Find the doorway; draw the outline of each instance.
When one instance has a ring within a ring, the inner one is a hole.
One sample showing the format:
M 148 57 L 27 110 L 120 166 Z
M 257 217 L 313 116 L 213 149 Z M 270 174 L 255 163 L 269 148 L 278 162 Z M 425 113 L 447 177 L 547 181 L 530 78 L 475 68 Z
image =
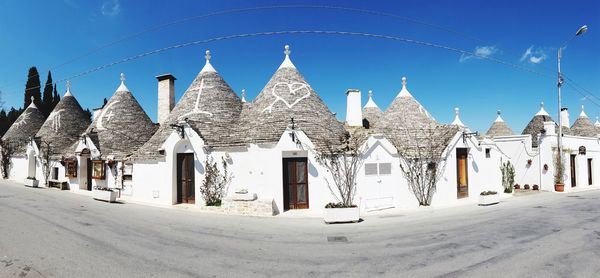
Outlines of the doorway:
M 88 157 L 86 160 L 86 176 L 87 190 L 90 191 L 92 190 L 92 163 L 90 158 Z
M 308 175 L 307 158 L 303 158 L 283 158 L 283 183 L 284 205 L 284 210 L 297 209 L 309 209 L 308 180 Z
M 571 181 L 571 185 L 572 187 L 576 187 L 577 186 L 576 177 L 576 167 L 575 162 L 576 164 L 576 155 L 572 154 L 571 156 L 570 154 L 570 167 Z
M 463 198 L 468 197 L 468 148 L 456 148 L 456 155 L 457 159 L 456 163 L 457 167 L 457 198 Z
M 593 174 L 592 170 L 593 162 L 592 158 L 588 158 L 587 161 L 588 179 L 588 185 L 592 185 L 593 183 Z
M 195 204 L 195 177 L 194 154 L 192 153 L 178 153 L 177 156 L 177 203 L 184 203 Z

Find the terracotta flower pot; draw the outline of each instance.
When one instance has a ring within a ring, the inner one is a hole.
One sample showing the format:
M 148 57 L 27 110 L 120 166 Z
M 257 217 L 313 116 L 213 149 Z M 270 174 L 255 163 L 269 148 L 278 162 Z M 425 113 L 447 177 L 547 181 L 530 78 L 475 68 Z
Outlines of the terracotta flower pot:
M 563 192 L 564 190 L 564 184 L 558 183 L 556 183 L 555 186 L 555 191 L 558 192 Z

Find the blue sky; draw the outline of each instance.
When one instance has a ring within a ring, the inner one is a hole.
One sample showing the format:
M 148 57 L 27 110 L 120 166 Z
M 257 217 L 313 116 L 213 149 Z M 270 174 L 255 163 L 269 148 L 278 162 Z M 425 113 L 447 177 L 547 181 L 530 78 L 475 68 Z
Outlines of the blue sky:
M 121 71 L 127 75 L 127 85 L 152 119 L 156 119 L 156 75 L 169 72 L 176 76 L 176 98 L 180 97 L 204 64 L 204 50 L 211 49 L 214 66 L 238 95 L 244 87 L 250 100 L 257 96 L 283 59 L 283 45 L 290 44 L 292 52 L 292 60 L 328 106 L 343 119 L 345 111 L 345 91 L 349 88 L 361 88 L 365 104 L 368 90 L 374 90 L 376 104 L 385 110 L 401 88 L 401 76 L 407 76 L 409 91 L 441 122 L 452 122 L 455 107 L 460 107 L 462 121 L 473 129 L 485 132 L 495 117 L 496 110 L 501 108 L 503 117 L 516 132 L 520 132 L 538 109 L 541 101 L 546 102 L 546 108 L 556 119 L 556 51 L 560 44 L 571 37 L 581 25 L 587 24 L 590 31 L 570 42 L 563 54 L 563 72 L 582 88 L 577 92 L 569 86 L 564 87 L 563 102 L 571 111 L 572 123 L 584 104 L 588 115 L 593 118 L 600 114 L 600 100 L 590 95 L 600 96 L 600 1 L 594 1 L 318 1 L 171 1 L 167 2 L 111 0 L 101 1 L 40 1 L 4 0 L 0 3 L 0 86 L 4 108 L 21 105 L 28 67 L 38 66 L 43 84 L 50 68 L 56 81 L 123 58 L 181 43 L 228 35 L 272 31 L 297 30 L 328 30 L 373 33 L 423 41 L 474 52 L 510 64 L 503 64 L 442 49 L 404 42 L 364 37 L 304 34 L 255 37 L 226 40 L 176 49 L 115 65 L 72 80 L 72 91 L 85 108 L 99 107 L 104 97 L 109 98 L 118 86 Z M 388 17 L 364 12 L 308 8 L 277 8 L 225 13 L 169 25 L 114 44 L 62 66 L 57 66 L 116 40 L 161 24 L 223 10 L 277 5 L 308 4 L 356 8 L 393 14 L 399 17 Z M 62 81 L 57 87 L 64 94 L 65 85 Z M 526 68 L 544 75 L 535 74 L 518 68 Z

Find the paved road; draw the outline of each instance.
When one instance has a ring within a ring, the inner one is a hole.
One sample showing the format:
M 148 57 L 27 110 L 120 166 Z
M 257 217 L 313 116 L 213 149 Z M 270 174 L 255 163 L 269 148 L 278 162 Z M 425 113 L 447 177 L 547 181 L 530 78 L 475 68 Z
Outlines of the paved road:
M 0 180 L 0 277 L 308 277 L 437 277 L 598 277 L 600 270 L 600 190 L 559 195 L 546 193 L 511 198 L 495 206 L 483 207 L 472 205 L 441 209 L 426 208 L 407 213 L 366 216 L 360 224 L 326 225 L 316 218 L 264 218 L 224 216 L 177 209 L 161 208 L 130 204 L 110 204 L 91 200 L 91 197 L 56 190 L 28 188 Z

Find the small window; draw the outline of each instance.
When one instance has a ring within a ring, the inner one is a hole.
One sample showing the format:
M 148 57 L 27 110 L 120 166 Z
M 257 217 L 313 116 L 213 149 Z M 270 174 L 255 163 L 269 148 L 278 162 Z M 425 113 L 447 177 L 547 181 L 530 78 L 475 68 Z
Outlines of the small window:
M 382 175 L 390 175 L 391 173 L 391 163 L 379 163 L 379 174 Z
M 491 148 L 486 148 L 485 151 L 486 158 L 490 158 L 491 156 Z
M 123 180 L 132 180 L 133 168 L 133 164 L 125 164 L 123 168 Z
M 365 175 L 368 176 L 377 175 L 378 171 L 378 167 L 377 163 L 365 163 Z
M 98 179 L 102 180 L 105 179 L 105 167 L 104 160 L 93 160 L 92 163 L 92 178 L 94 179 Z
M 65 161 L 65 176 L 68 177 L 73 178 L 77 177 L 77 161 L 74 159 L 70 159 Z

